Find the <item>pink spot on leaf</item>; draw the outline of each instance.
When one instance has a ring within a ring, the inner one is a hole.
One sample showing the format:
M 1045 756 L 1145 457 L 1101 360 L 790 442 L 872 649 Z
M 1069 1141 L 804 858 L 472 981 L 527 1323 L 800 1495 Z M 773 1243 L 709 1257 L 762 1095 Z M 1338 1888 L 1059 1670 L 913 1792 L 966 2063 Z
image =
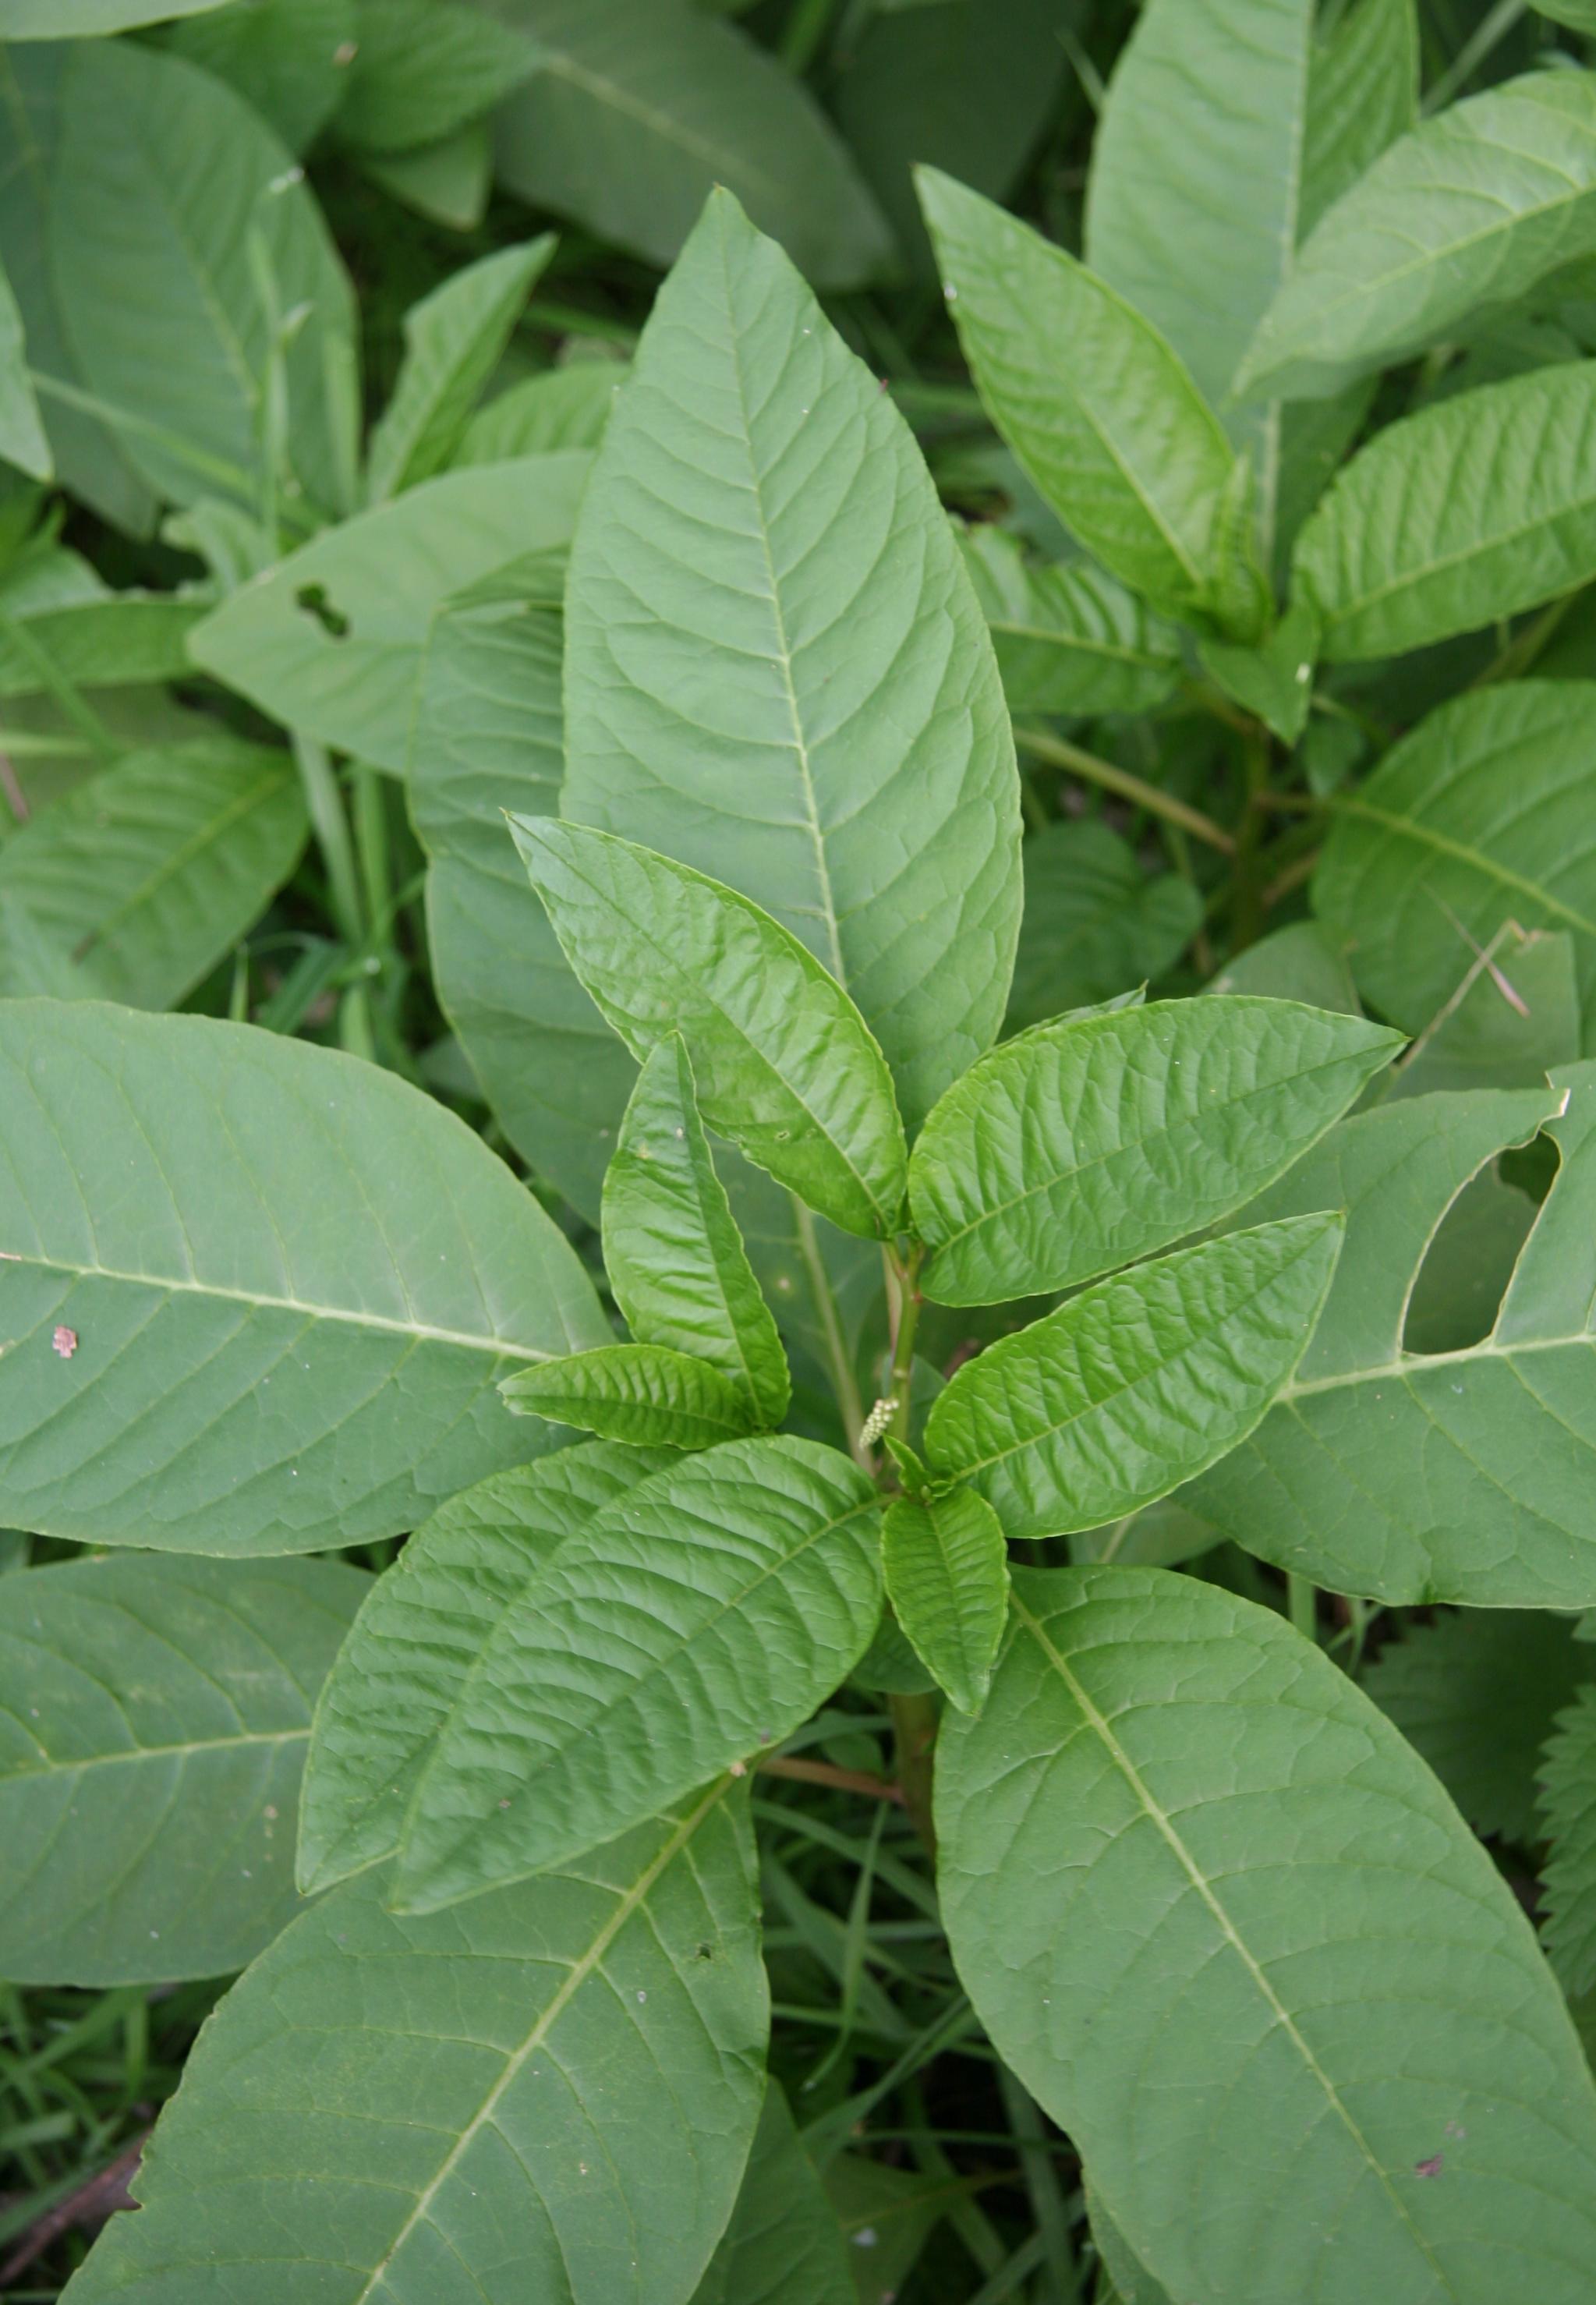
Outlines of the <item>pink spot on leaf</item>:
M 1439 2152 L 1415 2164 L 1415 2174 L 1422 2178 L 1434 2178 L 1441 2173 L 1444 2156 Z
M 64 1360 L 70 1359 L 78 1348 L 79 1340 L 77 1332 L 66 1325 L 58 1325 L 55 1330 L 52 1340 L 52 1346 L 55 1352 Z

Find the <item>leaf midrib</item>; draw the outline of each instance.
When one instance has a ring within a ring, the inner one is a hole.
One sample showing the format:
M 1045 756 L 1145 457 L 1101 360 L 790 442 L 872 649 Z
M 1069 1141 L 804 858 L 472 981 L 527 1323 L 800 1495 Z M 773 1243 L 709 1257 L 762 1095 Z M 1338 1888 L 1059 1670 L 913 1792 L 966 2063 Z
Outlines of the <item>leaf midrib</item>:
M 1364 820 L 1401 838 L 1405 838 L 1470 867 L 1483 878 L 1535 901 L 1553 915 L 1585 935 L 1596 936 L 1596 922 L 1577 911 L 1539 883 L 1503 865 L 1490 856 L 1413 817 L 1401 815 L 1355 796 L 1337 802 L 1337 815 Z
M 68 1775 L 75 1777 L 98 1768 L 126 1765 L 172 1758 L 185 1759 L 193 1755 L 235 1749 L 250 1749 L 308 1741 L 310 1732 L 309 1723 L 289 1731 L 253 1732 L 149 1746 L 137 1746 L 115 1752 L 89 1755 L 75 1759 L 47 1753 L 39 1764 L 0 1772 L 0 1799 L 13 1786 Z
M 1263 2001 L 1273 2020 L 1320 2089 L 1447 2297 L 1456 2301 L 1457 2293 L 1354 2116 L 1269 1980 L 1261 1960 L 1252 1952 L 1214 1887 L 1124 1748 L 1038 1618 L 1015 1592 L 1011 1602 L 1017 1617 L 1059 1678 L 1146 1816 L 1164 1841 Z

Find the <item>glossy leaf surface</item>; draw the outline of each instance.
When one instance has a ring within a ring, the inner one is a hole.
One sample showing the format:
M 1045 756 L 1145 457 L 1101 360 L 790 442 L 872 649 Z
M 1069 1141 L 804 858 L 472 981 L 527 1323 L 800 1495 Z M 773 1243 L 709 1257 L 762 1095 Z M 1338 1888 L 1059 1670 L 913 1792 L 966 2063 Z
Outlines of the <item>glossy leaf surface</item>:
M 1008 1577 L 1004 1529 L 992 1508 L 972 1490 L 955 1489 L 944 1496 L 900 1497 L 888 1505 L 883 1527 L 883 1557 L 887 1594 L 900 1628 L 935 1679 L 962 1712 L 976 1713 L 984 1700 L 1006 1619 Z
M 741 1387 L 705 1360 L 655 1343 L 616 1343 L 517 1373 L 500 1387 L 511 1408 L 636 1446 L 698 1450 L 748 1433 L 758 1423 L 751 1403 Z

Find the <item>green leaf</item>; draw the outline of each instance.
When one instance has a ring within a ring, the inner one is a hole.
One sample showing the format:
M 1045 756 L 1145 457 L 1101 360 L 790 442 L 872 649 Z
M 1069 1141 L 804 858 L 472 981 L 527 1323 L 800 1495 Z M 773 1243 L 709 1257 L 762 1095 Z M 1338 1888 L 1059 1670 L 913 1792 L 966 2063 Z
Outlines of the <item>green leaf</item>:
M 1587 33 L 1596 32 L 1596 6 L 1592 0 L 1536 0 L 1538 13 L 1573 30 Z
M 759 1421 L 744 1390 L 703 1359 L 653 1343 L 616 1343 L 520 1372 L 502 1383 L 501 1391 L 511 1408 L 634 1445 L 698 1450 L 748 1433 Z
M 869 1478 L 840 1453 L 789 1435 L 738 1441 L 685 1459 L 627 1493 L 564 1544 L 550 1565 L 493 1629 L 420 1777 L 405 1824 L 395 1892 L 400 1904 L 425 1910 L 499 1882 L 557 1866 L 794 1731 L 852 1669 L 870 1641 L 880 1612 L 879 1505 Z
M 230 2284 L 240 2295 L 546 2301 L 551 2305 L 674 2305 L 690 2297 L 731 2212 L 760 2105 L 768 2003 L 760 1953 L 752 1842 L 744 1809 L 718 1785 L 564 1872 L 420 1919 L 384 1910 L 381 1875 L 352 1881 L 300 1919 L 241 1980 L 209 2022 L 135 2179 L 140 2214 L 114 2219 L 72 2285 L 74 2305 L 174 2305 Z
M 200 744 L 126 753 L 12 834 L 0 851 L 0 991 L 9 997 L 36 989 L 39 965 L 52 966 L 67 997 L 113 999 L 151 1009 L 174 1006 L 193 989 L 246 933 L 296 864 L 308 829 L 300 787 L 288 754 L 250 745 L 221 732 Z
M 570 453 L 442 475 L 325 533 L 225 602 L 191 635 L 191 651 L 199 663 L 284 724 L 397 775 L 403 772 L 409 754 L 418 686 L 432 619 L 444 601 L 519 557 L 566 544 L 591 459 Z
M 1350 949 L 1360 989 L 1372 1005 L 1411 1031 L 1428 1025 L 1507 924 L 1573 932 L 1582 995 L 1588 1005 L 1596 991 L 1596 773 L 1588 737 L 1596 687 L 1582 682 L 1524 680 L 1474 690 L 1440 706 L 1388 753 L 1373 775 L 1337 802 L 1312 893 L 1316 912 Z
M 1524 1842 L 1534 1839 L 1536 1762 L 1558 1714 L 1592 1671 L 1592 1659 L 1575 1643 L 1573 1622 L 1540 1611 L 1470 1610 L 1406 1625 L 1400 1638 L 1387 1642 L 1363 1680 L 1366 1690 L 1430 1766 L 1476 1831 Z
M 531 205 L 569 216 L 594 234 L 663 266 L 676 257 L 711 191 L 724 185 L 818 288 L 852 288 L 874 276 L 893 257 L 891 234 L 842 140 L 797 78 L 740 31 L 675 0 L 491 0 L 496 14 L 531 35 L 539 55 L 538 74 L 500 111 L 496 164 L 500 183 Z
M 988 623 L 1011 712 L 1084 713 L 1150 711 L 1167 697 L 1181 672 L 1178 634 L 1111 577 L 1082 561 L 1048 567 L 1028 566 L 1017 538 L 986 524 L 966 530 L 961 538 L 966 566 Z
M 1539 1210 L 1531 1196 L 1504 1181 L 1494 1165 L 1474 1177 L 1447 1211 L 1426 1251 L 1406 1308 L 1402 1340 L 1407 1350 L 1424 1355 L 1452 1351 L 1478 1343 L 1490 1330 L 1513 1270 Z
M 361 156 L 364 174 L 398 201 L 425 217 L 460 233 L 473 230 L 483 221 L 492 187 L 492 147 L 488 122 L 473 121 L 437 140 L 400 152 Z
M 1388 149 L 1319 222 L 1254 336 L 1235 381 L 1237 394 L 1318 397 L 1449 336 L 1462 320 L 1523 297 L 1541 276 L 1596 248 L 1596 74 L 1571 71 L 1532 73 L 1463 101 L 1426 120 Z
M 1273 931 L 1237 954 L 1203 991 L 1217 995 L 1244 994 L 1301 1002 L 1316 1008 L 1354 1016 L 1361 1014 L 1356 991 L 1346 959 L 1320 923 L 1299 922 Z
M 1237 362 L 1291 265 L 1298 236 L 1313 39 L 1314 0 L 1148 0 L 1118 57 L 1094 140 L 1085 212 L 1085 258 L 1094 272 L 1155 325 L 1212 406 L 1221 410 L 1233 442 L 1252 455 L 1260 486 L 1259 521 L 1266 547 L 1272 537 L 1279 438 L 1277 411 L 1225 404 Z
M 1238 997 L 1222 1001 L 1167 1001 L 1040 1026 L 988 1055 L 939 1103 L 915 1147 L 909 1171 L 914 1225 L 931 1252 L 921 1286 L 938 1303 L 982 1304 L 1077 1285 L 1198 1230 L 1244 1204 L 1317 1142 L 1400 1046 L 1400 1037 L 1379 1026 L 1292 1004 Z
M 1419 115 L 1420 37 L 1414 0 L 1354 0 L 1335 24 L 1329 37 L 1316 41 L 1310 69 L 1302 179 L 1298 205 L 1297 235 L 1303 238 L 1392 143 L 1416 126 Z
M 1590 473 L 1596 444 L 1596 362 L 1573 362 L 1480 387 L 1386 429 L 1346 467 L 1301 534 L 1294 561 L 1295 582 L 1320 611 L 1325 658 L 1341 661 L 1399 654 L 1501 619 L 1575 589 L 1596 576 L 1596 484 Z
M 503 821 L 506 812 L 556 814 L 564 765 L 561 708 L 562 620 L 556 604 L 564 571 L 547 555 L 529 555 L 442 603 L 430 622 L 420 660 L 407 780 L 414 824 L 429 858 L 426 915 L 437 996 L 514 1149 L 597 1223 L 602 1182 L 636 1068 L 571 971 Z
M 167 36 L 170 47 L 228 82 L 261 115 L 292 150 L 302 153 L 338 110 L 349 80 L 349 65 L 359 53 L 357 0 L 241 0 L 239 4 L 217 8 L 174 29 Z
M 1331 1587 L 1392 1601 L 1507 1607 L 1587 1607 L 1596 1599 L 1596 1548 L 1592 1308 L 1596 1300 L 1590 1213 L 1596 1173 L 1596 1068 L 1588 1062 L 1559 1073 L 1552 1093 L 1501 1091 L 1414 1098 L 1348 1122 L 1248 1216 L 1333 1205 L 1348 1210 L 1348 1246 L 1330 1302 L 1303 1365 L 1255 1436 L 1199 1484 L 1189 1501 L 1249 1549 Z M 1546 1127 L 1563 1155 L 1560 1170 L 1521 1255 L 1490 1335 L 1464 1349 L 1420 1357 L 1402 1349 L 1403 1316 L 1415 1274 L 1440 1217 L 1465 1180 L 1506 1143 L 1523 1141 L 1550 1109 Z
M 778 247 L 757 234 L 729 195 L 717 193 L 657 302 L 596 464 L 572 557 L 568 608 L 565 813 L 674 856 L 743 892 L 803 942 L 853 998 L 891 1064 L 911 1127 L 998 1032 L 1019 915 L 1019 796 L 1007 715 L 984 623 L 917 445 L 878 378 L 847 349 Z
M 597 448 L 601 442 L 627 369 L 618 361 L 604 358 L 574 360 L 565 366 L 529 377 L 499 394 L 471 418 L 451 460 L 454 468 L 573 448 Z
M 1596 1688 L 1587 1684 L 1561 1715 L 1548 1743 L 1540 1778 L 1539 1816 L 1541 1830 L 1551 1843 L 1551 1853 L 1541 1872 L 1542 1932 L 1548 1957 L 1570 1997 L 1587 1992 L 1596 1980 Z
M 1459 993 L 1433 1021 L 1396 1074 L 1391 1094 L 1404 1095 L 1441 1089 L 1541 1086 L 1549 1070 L 1576 1060 L 1580 1053 L 1581 1014 L 1575 943 L 1568 932 L 1532 931 L 1523 934 L 1511 925 L 1496 941 L 1489 966 L 1473 965 Z
M 1096 276 L 1017 219 L 933 169 L 917 176 L 922 205 L 965 355 L 991 420 L 1066 527 L 1106 567 L 1159 607 L 1177 615 L 1207 610 L 1212 601 L 1210 542 L 1234 461 L 1230 445 L 1179 358 L 1154 327 Z
M 634 1338 L 708 1362 L 743 1396 L 758 1425 L 775 1427 L 786 1414 L 791 1394 L 790 1374 L 774 1319 L 761 1295 L 700 1120 L 692 1068 L 682 1040 L 674 1034 L 660 1042 L 646 1061 L 628 1106 L 603 1187 L 603 1246 L 610 1288 Z
M 1273 1613 L 1215 1588 L 1157 1570 L 1097 1569 L 1016 1573 L 1014 1631 L 979 1722 L 945 1721 L 936 1780 L 942 1903 L 956 1966 L 1000 2054 L 1072 2139 L 1133 2251 L 1184 2305 L 1317 2297 L 1332 2305 L 1380 2297 L 1497 2305 L 1504 2283 L 1572 2305 L 1596 2279 L 1596 2097 L 1570 2022 L 1510 1889 L 1398 1733 L 1334 1663 Z
M 47 481 L 54 477 L 54 464 L 29 369 L 22 318 L 4 272 L 0 269 L 0 459 L 38 480 Z
M 666 858 L 586 827 L 514 815 L 510 829 L 571 965 L 605 1016 L 641 1060 L 668 1034 L 679 1032 L 693 1067 L 703 1118 L 753 1161 L 848 1232 L 887 1238 L 898 1229 L 905 1186 L 904 1142 L 884 1059 L 847 995 L 795 939 L 743 897 Z
M 1167 2290 L 1153 2278 L 1130 2248 L 1109 2215 L 1100 2195 L 1088 2179 L 1085 2187 L 1091 2235 L 1102 2269 L 1094 2305 L 1172 2305 Z M 1108 2285 L 1106 2295 L 1101 2284 L 1105 2275 Z
M 730 2224 L 692 2300 L 692 2305 L 854 2305 L 854 2291 L 840 2224 L 794 2126 L 785 2097 L 777 2082 L 771 2081 Z
M 400 154 L 440 141 L 500 103 L 528 78 L 539 61 L 535 43 L 471 6 L 454 4 L 454 0 L 358 0 L 357 51 L 338 124 L 339 140 L 366 153 Z
M 285 148 L 233 89 L 177 56 L 135 44 L 105 41 L 76 50 L 64 76 L 60 140 L 55 157 L 50 232 L 55 282 L 66 335 L 89 392 L 123 416 L 116 430 L 128 457 L 160 495 L 180 504 L 216 493 L 254 506 L 267 421 L 274 320 L 261 282 L 267 273 L 279 313 L 307 308 L 282 357 L 290 424 L 280 452 L 295 481 L 318 506 L 339 512 L 350 505 L 358 400 L 355 322 L 349 283 L 313 200 Z
M 417 1780 L 495 1627 L 534 1583 L 563 1542 L 630 1487 L 675 1461 L 665 1452 L 590 1442 L 561 1449 L 539 1461 L 492 1476 L 449 1499 L 409 1538 L 394 1566 L 370 1586 L 318 1700 L 301 1807 L 298 1870 L 307 1895 L 392 1854 Z
M 1343 1229 L 1337 1216 L 1265 1225 L 1184 1250 L 1085 1290 L 1031 1327 L 995 1343 L 958 1372 L 931 1408 L 924 1443 L 933 1471 L 966 1480 L 993 1507 L 1011 1540 L 1093 1527 L 1155 1501 L 1234 1448 L 1260 1421 L 1299 1361 L 1329 1286 Z
M 1159 979 L 1173 967 L 1201 922 L 1201 897 L 1193 883 L 1172 872 L 1149 877 L 1130 845 L 1099 821 L 1051 823 L 1023 845 L 1025 901 L 1006 1022 L 1012 1031 L 1058 1018 L 1062 1012 L 1108 1000 L 1136 983 Z
M 405 354 L 391 401 L 373 430 L 368 452 L 367 494 L 377 503 L 436 474 L 450 463 L 472 408 L 500 360 L 534 283 L 549 260 L 556 243 L 550 234 L 528 243 L 504 248 L 449 276 L 404 316 Z
M 0 39 L 9 41 L 56 40 L 90 38 L 175 17 L 190 15 L 223 5 L 223 0 L 0 0 Z
M 991 1507 L 972 1490 L 955 1489 L 945 1495 L 896 1499 L 887 1508 L 883 1527 L 883 1555 L 887 1590 L 899 1625 L 935 1679 L 962 1712 L 977 1713 L 984 1700 L 1006 1622 L 1008 1590 L 1006 1548 L 1003 1527 Z
M 497 1381 L 516 1365 L 606 1340 L 609 1331 L 573 1250 L 534 1199 L 454 1116 L 387 1071 L 305 1042 L 203 1017 L 145 1016 L 100 1004 L 27 1000 L 0 1004 L 0 1134 L 13 1185 L 0 1235 L 6 1352 L 0 1363 L 0 1519 L 79 1541 L 233 1554 L 319 1549 L 402 1532 L 462 1484 L 539 1453 L 539 1437 L 497 1399 Z
M 1311 704 L 1314 665 L 1320 651 L 1320 619 L 1311 601 L 1297 600 L 1266 638 L 1251 646 L 1204 639 L 1199 647 L 1201 664 L 1227 694 L 1261 719 L 1286 745 L 1295 746 L 1307 723 Z
M 62 688 L 142 684 L 191 676 L 187 635 L 208 613 L 208 601 L 183 595 L 134 591 L 115 592 L 97 582 L 74 590 L 74 598 L 54 597 L 41 589 L 28 596 L 15 581 L 0 588 L 0 697 L 56 693 Z
M 242 1564 L 133 1558 L 82 1559 L 23 1571 L 9 1583 L 0 1637 L 0 1824 L 8 1856 L 0 1909 L 0 1964 L 13 1981 L 99 1986 L 226 1974 L 249 1961 L 299 1910 L 292 1875 L 295 1808 L 313 1699 L 370 1580 L 324 1561 Z

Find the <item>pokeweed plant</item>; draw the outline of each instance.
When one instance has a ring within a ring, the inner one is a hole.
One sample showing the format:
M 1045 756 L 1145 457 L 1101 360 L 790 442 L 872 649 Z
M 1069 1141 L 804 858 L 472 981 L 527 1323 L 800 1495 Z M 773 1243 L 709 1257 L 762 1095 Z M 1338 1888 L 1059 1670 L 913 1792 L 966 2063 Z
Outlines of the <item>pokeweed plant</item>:
M 228 40 L 12 52 L 18 99 L 102 183 L 128 163 L 95 129 L 106 106 L 226 144 L 260 225 L 188 319 L 250 347 L 258 395 L 225 367 L 193 425 L 123 339 L 116 393 L 71 386 L 20 283 L 0 447 L 26 471 L 71 458 L 106 501 L 160 497 L 208 587 L 148 600 L 24 583 L 0 640 L 56 697 L 174 653 L 293 733 L 117 758 L 0 851 L 5 923 L 0 1509 L 13 1525 L 94 1550 L 6 1578 L 0 1970 L 92 1985 L 242 1974 L 208 2024 L 119 2216 L 68 2287 L 72 2299 L 840 2304 L 853 2276 L 818 2173 L 848 2132 L 824 2109 L 800 2139 L 768 2057 L 753 1780 L 782 1770 L 905 1809 L 936 1884 L 894 1859 L 967 1995 L 904 2046 L 905 2071 L 979 2024 L 1033 2146 L 1040 2105 L 1080 2154 L 1102 2305 L 1586 2299 L 1596 2278 L 1596 2094 L 1565 1998 L 1596 1983 L 1590 1683 L 1560 1616 L 1596 1606 L 1596 1084 L 1590 685 L 1543 674 L 1596 570 L 1585 466 L 1592 370 L 1492 330 L 1538 286 L 1575 332 L 1573 264 L 1596 247 L 1596 80 L 1538 72 L 1417 119 L 1415 25 L 1405 0 L 1363 0 L 1320 28 L 1307 0 L 1148 0 L 1107 91 L 1079 259 L 945 173 L 921 174 L 925 227 L 972 378 L 1054 554 L 947 516 L 915 437 L 780 248 L 715 192 L 661 290 L 624 383 L 476 406 L 551 244 L 497 250 L 412 311 L 397 388 L 357 457 L 346 290 L 307 191 L 204 65 Z M 332 760 L 344 752 L 365 829 L 402 777 L 422 846 L 437 989 L 508 1144 L 597 1227 L 612 1317 L 572 1236 L 485 1142 L 392 1066 L 357 971 L 377 923 Z M 156 1013 L 185 997 L 290 870 L 313 829 L 351 965 L 335 1050 L 244 1021 Z M 1023 825 L 1024 754 L 1136 804 L 1165 831 L 1173 870 L 1155 880 L 1105 823 Z M 426 149 L 397 9 L 345 133 L 376 155 Z M 885 1700 L 896 1780 L 802 1758 L 816 1715 L 845 1688 Z M 448 11 L 467 123 L 531 70 L 468 11 Z M 1545 1960 L 1507 1877 L 1473 1831 L 1552 1844 Z M 115 251 L 54 217 L 64 348 Z M 1159 732 L 1229 748 L 1230 824 L 1184 793 Z M 1312 825 L 1312 919 L 1258 937 L 1307 844 L 1267 834 L 1277 803 Z M 1393 743 L 1370 665 L 1442 694 Z M 1205 998 L 1144 998 L 1151 978 L 1227 936 Z M 1367 432 L 1380 372 L 1421 356 L 1417 407 Z M 1042 2190 L 1031 2269 L 1069 2267 L 1067 2205 Z M 1377 1608 L 1437 1608 L 1408 1627 L 1356 1680 Z M 406 1537 L 377 1576 L 323 1557 Z

